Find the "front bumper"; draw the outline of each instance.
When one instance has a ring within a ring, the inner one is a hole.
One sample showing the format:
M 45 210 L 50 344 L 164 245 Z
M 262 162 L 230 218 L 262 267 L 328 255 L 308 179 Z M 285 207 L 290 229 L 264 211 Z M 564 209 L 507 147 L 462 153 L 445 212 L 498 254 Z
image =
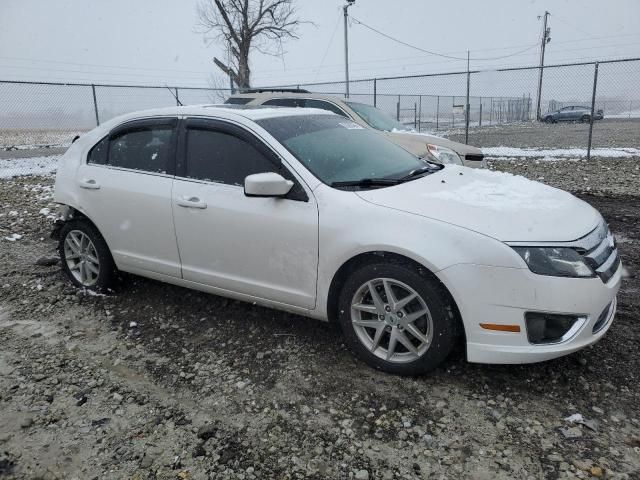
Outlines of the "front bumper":
M 536 275 L 527 269 L 461 264 L 440 271 L 437 275 L 449 289 L 456 302 L 464 324 L 467 346 L 467 358 L 469 362 L 499 364 L 511 364 L 530 363 L 548 360 L 572 353 L 596 342 L 605 334 L 611 325 L 616 309 L 616 295 L 621 282 L 621 265 L 606 284 L 599 278 L 565 278 Z M 525 320 L 525 312 L 540 312 L 575 315 L 586 317 L 586 321 L 574 335 L 561 343 L 533 345 L 528 341 Z M 519 325 L 521 332 L 509 332 L 489 330 L 481 328 L 481 324 Z M 594 326 L 606 310 L 606 319 L 594 330 Z

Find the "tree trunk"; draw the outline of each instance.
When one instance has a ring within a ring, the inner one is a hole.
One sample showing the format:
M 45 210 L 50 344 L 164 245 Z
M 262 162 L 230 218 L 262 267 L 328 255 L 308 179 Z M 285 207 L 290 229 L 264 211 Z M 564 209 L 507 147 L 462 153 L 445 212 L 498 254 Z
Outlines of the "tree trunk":
M 239 53 L 237 56 L 238 66 L 237 76 L 238 78 L 238 87 L 241 89 L 245 89 L 250 88 L 250 72 L 249 63 L 250 41 L 248 41 L 243 45 L 241 47 Z

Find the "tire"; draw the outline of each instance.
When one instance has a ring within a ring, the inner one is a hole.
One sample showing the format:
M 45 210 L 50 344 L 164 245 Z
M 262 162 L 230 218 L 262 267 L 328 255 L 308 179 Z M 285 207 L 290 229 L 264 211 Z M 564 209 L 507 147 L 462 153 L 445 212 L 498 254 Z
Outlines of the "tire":
M 457 338 L 457 323 L 447 292 L 436 280 L 421 274 L 410 265 L 397 262 L 377 262 L 364 265 L 352 273 L 344 283 L 339 298 L 338 319 L 346 341 L 353 353 L 372 367 L 389 373 L 403 375 L 418 375 L 431 371 L 439 365 L 451 351 Z M 377 292 L 381 304 L 376 309 L 371 287 Z M 389 356 L 392 334 L 395 338 L 395 347 Z M 414 347 L 412 352 L 406 345 L 407 340 Z M 388 289 L 392 292 L 393 299 L 389 302 Z M 409 299 L 415 293 L 415 299 Z M 414 335 L 416 331 L 421 337 Z M 426 313 L 420 315 L 426 308 Z
M 582 115 L 581 122 L 584 123 L 590 123 L 590 116 L 588 115 L 584 115 L 583 117 Z
M 116 267 L 109 249 L 101 234 L 89 221 L 81 219 L 74 219 L 64 224 L 60 231 L 58 248 L 61 261 L 62 269 L 76 287 L 99 292 L 103 292 L 113 285 L 115 279 Z

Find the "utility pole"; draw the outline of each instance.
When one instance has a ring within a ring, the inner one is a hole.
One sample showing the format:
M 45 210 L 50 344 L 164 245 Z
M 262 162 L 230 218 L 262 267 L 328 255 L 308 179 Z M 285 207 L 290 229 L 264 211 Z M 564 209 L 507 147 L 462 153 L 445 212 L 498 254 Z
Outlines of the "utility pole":
M 549 12 L 545 11 L 544 15 L 543 26 L 543 33 L 541 43 L 540 63 L 537 101 L 536 118 L 539 122 L 541 118 L 541 97 L 543 76 L 544 62 L 546 44 L 550 42 L 551 39 L 550 34 L 550 28 L 547 27 Z
M 345 66 L 345 86 L 346 84 L 345 95 L 347 99 L 349 96 L 349 69 L 348 46 L 348 8 L 354 4 L 356 0 L 347 0 L 347 3 L 343 6 L 344 20 L 344 44 Z
M 465 109 L 466 113 L 465 120 L 465 144 L 468 144 L 469 131 L 470 113 L 470 53 L 467 49 L 467 74 L 466 97 L 466 102 Z

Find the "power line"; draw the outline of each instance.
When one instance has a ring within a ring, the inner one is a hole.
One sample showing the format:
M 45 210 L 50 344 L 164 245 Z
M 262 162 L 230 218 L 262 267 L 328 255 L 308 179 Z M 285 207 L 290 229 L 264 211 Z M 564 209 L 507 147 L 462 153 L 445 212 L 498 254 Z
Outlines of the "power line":
M 333 42 L 333 40 L 337 31 L 342 15 L 343 14 L 339 13 L 332 34 L 328 43 L 325 51 L 319 66 L 316 70 L 316 73 L 313 81 L 315 82 L 316 79 L 318 74 L 322 68 L 330 48 Z
M 388 39 L 405 46 L 428 54 L 445 58 L 456 60 L 467 60 L 467 57 L 459 57 L 445 54 L 424 49 L 400 40 L 370 26 L 352 16 L 351 19 L 358 24 Z M 538 46 L 538 44 L 533 44 L 522 50 L 504 56 L 480 58 L 471 58 L 475 61 L 482 61 L 503 59 L 518 55 Z

